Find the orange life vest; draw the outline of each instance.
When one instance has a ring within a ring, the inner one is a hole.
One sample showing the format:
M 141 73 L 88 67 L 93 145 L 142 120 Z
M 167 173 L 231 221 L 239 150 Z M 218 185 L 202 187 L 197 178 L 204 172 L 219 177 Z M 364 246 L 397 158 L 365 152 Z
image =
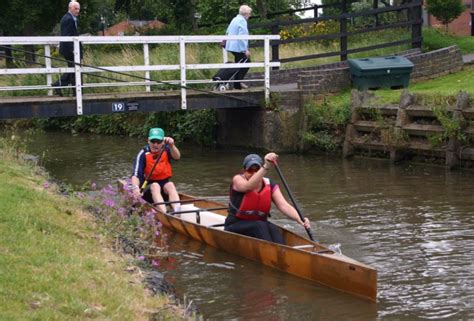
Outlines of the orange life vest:
M 160 159 L 157 164 L 149 178 L 150 181 L 156 181 L 166 179 L 172 177 L 172 167 L 169 158 L 169 153 L 166 149 L 161 155 Z M 145 161 L 144 176 L 147 178 L 153 166 L 156 161 L 156 157 L 158 157 L 161 152 L 155 153 L 147 152 L 145 155 Z
M 238 209 L 235 213 L 235 216 L 240 219 L 247 220 L 265 220 L 268 218 L 271 207 L 272 197 L 272 193 L 270 181 L 268 178 L 263 178 L 264 186 L 262 190 L 258 191 L 250 191 L 245 193 L 241 203 Z

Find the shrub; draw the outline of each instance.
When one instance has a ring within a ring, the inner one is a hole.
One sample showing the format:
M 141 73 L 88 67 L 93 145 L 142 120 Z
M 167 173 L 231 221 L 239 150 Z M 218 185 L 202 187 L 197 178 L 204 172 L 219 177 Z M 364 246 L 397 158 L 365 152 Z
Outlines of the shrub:
M 428 12 L 434 16 L 439 20 L 445 25 L 446 31 L 448 30 L 448 24 L 461 15 L 465 8 L 464 7 L 461 0 L 427 0 L 426 4 Z

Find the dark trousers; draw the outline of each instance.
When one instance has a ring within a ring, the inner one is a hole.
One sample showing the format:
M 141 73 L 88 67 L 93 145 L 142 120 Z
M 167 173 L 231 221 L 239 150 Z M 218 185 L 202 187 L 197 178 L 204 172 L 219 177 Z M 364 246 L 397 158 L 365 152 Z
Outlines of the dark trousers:
M 272 223 L 268 221 L 244 220 L 240 220 L 225 227 L 225 230 L 232 232 L 249 236 L 281 244 L 284 244 L 284 241 L 278 227 Z
M 70 84 L 74 86 L 75 84 L 75 74 L 73 73 L 65 73 L 60 77 L 59 84 L 61 86 L 66 86 Z M 70 67 L 74 68 L 75 67 L 74 58 L 74 53 L 72 52 L 67 52 L 69 53 L 64 53 L 62 54 L 65 60 L 67 60 L 67 66 Z
M 237 63 L 245 61 L 245 59 L 247 59 L 246 63 L 250 63 L 252 61 L 244 54 L 246 53 L 238 52 L 233 52 L 231 51 L 234 57 L 234 62 Z M 240 68 L 234 79 L 235 80 L 243 80 L 249 69 L 250 68 Z M 234 89 L 242 89 L 241 85 L 242 84 L 238 81 L 234 83 Z

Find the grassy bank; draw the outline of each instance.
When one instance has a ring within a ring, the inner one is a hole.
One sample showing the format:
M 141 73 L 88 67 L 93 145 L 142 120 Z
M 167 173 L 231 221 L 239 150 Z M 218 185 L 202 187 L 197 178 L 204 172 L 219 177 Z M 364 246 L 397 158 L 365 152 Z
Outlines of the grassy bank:
M 131 259 L 117 254 L 110 249 L 109 239 L 97 233 L 97 227 L 89 214 L 82 211 L 77 201 L 58 195 L 56 185 L 48 183 L 44 173 L 40 173 L 38 168 L 16 158 L 13 152 L 0 149 L 0 178 L 3 183 L 0 187 L 0 320 L 79 320 L 90 319 L 125 320 L 149 320 L 152 314 L 159 312 L 163 319 L 180 319 L 164 308 L 168 300 L 164 297 L 153 297 L 144 289 L 138 270 L 130 265 Z
M 456 44 L 460 49 L 463 54 L 470 54 L 474 53 L 474 37 L 470 36 L 457 36 L 447 33 L 443 30 L 435 28 L 423 28 L 423 51 L 425 52 L 447 47 Z

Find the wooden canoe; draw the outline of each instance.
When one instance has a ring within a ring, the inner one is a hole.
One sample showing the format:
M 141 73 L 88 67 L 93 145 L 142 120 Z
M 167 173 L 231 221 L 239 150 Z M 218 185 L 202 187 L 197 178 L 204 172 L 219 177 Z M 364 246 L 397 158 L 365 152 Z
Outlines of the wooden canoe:
M 223 209 L 205 211 L 205 209 L 213 209 L 227 207 L 224 204 L 212 201 L 199 199 L 185 194 L 180 194 L 180 198 L 183 202 L 181 206 L 182 214 L 174 215 L 166 214 L 160 211 L 155 207 L 157 219 L 167 228 L 188 236 L 198 241 L 233 254 L 238 255 L 301 278 L 307 279 L 338 290 L 376 302 L 377 293 L 377 270 L 346 256 L 332 251 L 318 243 L 312 241 L 284 228 L 280 227 L 286 246 L 230 232 L 223 230 L 223 224 L 228 211 Z

